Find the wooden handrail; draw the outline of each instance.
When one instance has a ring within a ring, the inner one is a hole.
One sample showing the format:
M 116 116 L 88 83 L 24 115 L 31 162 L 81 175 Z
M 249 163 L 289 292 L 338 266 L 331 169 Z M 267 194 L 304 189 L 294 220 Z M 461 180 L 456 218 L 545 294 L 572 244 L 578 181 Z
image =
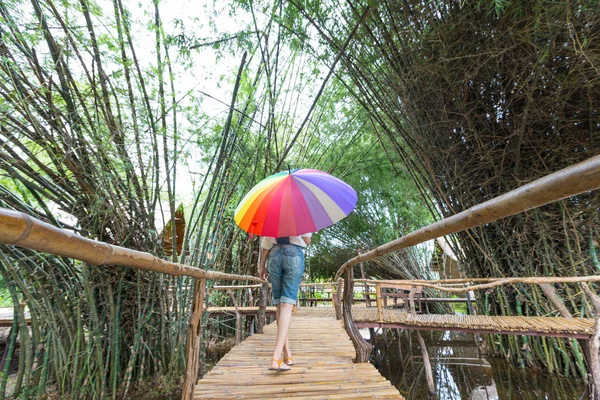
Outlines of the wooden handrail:
M 8 209 L 0 208 L 0 243 L 18 246 L 69 258 L 80 260 L 96 266 L 107 265 L 117 265 L 178 276 L 186 276 L 198 279 L 243 280 L 258 282 L 264 282 L 259 277 L 246 275 L 230 274 L 214 271 L 207 271 L 187 265 L 166 261 L 146 252 L 142 252 L 89 239 L 51 225 L 30 216 L 24 213 Z
M 302 283 L 301 282 L 300 287 L 330 287 L 333 285 L 337 285 L 337 282 L 321 282 L 317 283 Z
M 186 373 L 184 379 L 182 394 L 182 400 L 188 400 L 192 398 L 194 386 L 196 382 L 200 362 L 201 326 L 206 279 L 237 280 L 259 282 L 266 286 L 266 281 L 254 276 L 231 274 L 214 271 L 207 271 L 191 266 L 163 260 L 151 254 L 85 238 L 74 233 L 58 228 L 18 211 L 0 208 L 0 244 L 14 245 L 59 256 L 75 259 L 97 266 L 106 265 L 112 265 L 123 266 L 177 276 L 187 276 L 196 279 L 194 290 L 192 311 L 188 325 L 186 353 Z M 266 305 L 266 292 L 261 291 L 261 295 L 265 297 L 261 303 L 261 307 L 263 318 L 263 326 Z M 240 319 L 239 312 L 236 318 Z
M 385 284 L 396 285 L 410 285 L 421 286 L 452 293 L 462 293 L 477 290 L 482 290 L 508 284 L 538 284 L 571 283 L 594 282 L 600 282 L 600 275 L 594 275 L 590 276 L 558 277 L 522 277 L 500 278 L 491 278 L 473 279 L 473 281 L 483 281 L 488 282 L 482 284 L 465 287 L 448 287 L 422 280 L 384 280 L 370 281 L 370 282 L 385 288 Z M 439 280 L 434 282 L 454 281 L 452 280 Z
M 230 286 L 224 285 L 216 285 L 209 288 L 211 290 L 222 291 L 235 290 L 244 289 L 248 289 L 261 288 L 262 284 L 254 284 L 252 285 L 234 285 Z
M 337 272 L 335 277 L 336 281 L 348 267 L 379 257 L 404 248 L 411 247 L 429 240 L 455 233 L 479 226 L 513 215 L 582 193 L 600 188 L 600 156 L 596 156 L 584 161 L 551 174 L 490 200 L 472 207 L 462 212 L 427 226 L 351 259 L 342 265 Z

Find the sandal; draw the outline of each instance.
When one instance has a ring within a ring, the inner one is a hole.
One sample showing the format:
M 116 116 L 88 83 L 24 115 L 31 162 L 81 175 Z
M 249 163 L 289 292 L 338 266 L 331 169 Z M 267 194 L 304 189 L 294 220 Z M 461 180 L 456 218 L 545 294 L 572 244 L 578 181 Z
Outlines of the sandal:
M 276 368 L 269 367 L 269 370 L 282 372 L 291 370 L 291 368 L 281 368 L 281 364 L 285 364 L 283 359 L 274 359 L 273 357 L 272 362 L 273 362 L 277 363 L 278 367 Z
M 294 365 L 293 359 L 291 358 L 284 358 L 284 363 L 289 366 L 290 366 L 290 367 Z

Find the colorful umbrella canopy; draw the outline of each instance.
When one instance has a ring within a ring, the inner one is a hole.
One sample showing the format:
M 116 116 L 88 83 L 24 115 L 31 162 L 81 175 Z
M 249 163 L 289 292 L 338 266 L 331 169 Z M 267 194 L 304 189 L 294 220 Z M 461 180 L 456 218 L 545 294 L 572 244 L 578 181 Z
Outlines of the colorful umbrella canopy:
M 322 171 L 311 169 L 297 169 L 277 173 L 266 178 L 257 184 L 242 200 L 235 211 L 234 219 L 242 229 L 252 234 L 276 237 L 295 236 L 310 232 L 314 232 L 334 224 L 349 214 L 355 207 L 357 200 L 356 191 L 350 186 L 336 177 Z

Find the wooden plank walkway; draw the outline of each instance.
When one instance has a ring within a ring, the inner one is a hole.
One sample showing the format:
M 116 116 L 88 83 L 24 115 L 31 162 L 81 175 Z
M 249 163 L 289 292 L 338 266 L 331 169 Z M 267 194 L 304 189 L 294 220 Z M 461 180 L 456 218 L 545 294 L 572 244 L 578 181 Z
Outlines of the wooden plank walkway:
M 320 399 L 366 399 L 377 398 L 404 399 L 397 390 L 370 363 L 354 364 L 355 350 L 340 321 L 327 317 L 303 317 L 298 315 L 293 318 L 290 339 L 295 364 L 289 372 L 277 372 L 268 370 L 275 341 L 276 327 L 274 323 L 265 327 L 265 333 L 251 336 L 224 356 L 214 368 L 200 380 L 195 388 L 194 399 L 286 399 L 295 398 L 315 400 Z

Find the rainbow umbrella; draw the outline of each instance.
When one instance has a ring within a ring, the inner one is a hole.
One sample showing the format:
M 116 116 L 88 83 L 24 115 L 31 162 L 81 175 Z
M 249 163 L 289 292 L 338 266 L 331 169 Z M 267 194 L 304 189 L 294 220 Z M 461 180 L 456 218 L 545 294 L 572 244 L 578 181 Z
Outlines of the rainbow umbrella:
M 283 237 L 300 235 L 305 233 L 314 232 L 334 224 L 349 214 L 355 207 L 357 200 L 356 191 L 350 186 L 336 177 L 322 171 L 311 169 L 298 169 L 276 173 L 266 178 L 260 182 L 246 194 L 235 211 L 234 219 L 241 228 L 249 233 L 261 236 Z

